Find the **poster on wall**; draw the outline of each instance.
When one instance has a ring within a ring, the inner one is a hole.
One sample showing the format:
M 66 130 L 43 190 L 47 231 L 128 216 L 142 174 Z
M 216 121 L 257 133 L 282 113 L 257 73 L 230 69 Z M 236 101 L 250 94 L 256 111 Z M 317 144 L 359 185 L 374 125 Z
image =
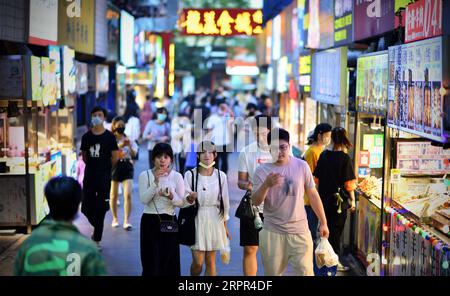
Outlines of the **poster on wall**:
M 442 33 L 442 18 L 443 0 L 419 0 L 410 4 L 406 8 L 405 38 L 406 43 L 424 39 L 441 35 Z
M 77 93 L 81 95 L 86 94 L 88 91 L 88 65 L 85 63 L 80 62 L 76 61 L 77 72 L 76 81 L 76 85 Z
M 354 40 L 356 41 L 379 35 L 394 29 L 394 0 L 355 0 L 354 9 Z
M 430 139 L 442 142 L 447 142 L 447 136 L 444 132 L 444 106 L 443 97 L 440 91 L 443 86 L 443 53 L 444 43 L 442 37 L 434 38 L 389 48 L 389 77 L 388 100 L 388 125 L 395 128 Z
M 48 49 L 49 53 L 49 58 L 55 61 L 55 65 L 56 85 L 56 97 L 58 100 L 61 99 L 61 94 L 62 96 L 61 89 L 62 91 L 61 78 L 61 54 L 60 47 L 56 46 L 49 46 Z
M 45 57 L 41 58 L 42 83 L 43 87 L 42 94 L 42 101 L 44 106 L 52 106 L 56 104 L 56 94 L 57 90 L 56 83 L 56 62 L 52 59 Z
M 63 87 L 64 85 L 63 93 L 65 97 L 72 95 L 76 92 L 76 75 L 75 54 L 75 50 L 72 49 L 66 46 L 62 47 L 63 67 Z
M 312 82 L 311 95 L 312 99 L 322 103 L 334 105 L 345 105 L 346 90 L 347 82 L 347 47 L 337 48 L 323 51 L 313 54 L 312 59 L 312 63 L 313 67 L 312 72 Z
M 334 14 L 334 46 L 340 46 L 349 44 L 353 42 L 353 6 L 354 0 L 335 0 Z
M 97 65 L 96 68 L 96 91 L 101 92 L 108 92 L 109 88 L 109 67 L 106 65 Z
M 447 174 L 450 170 L 450 150 L 445 150 L 441 147 L 432 146 L 430 142 L 397 142 L 397 164 L 396 168 L 401 170 L 401 174 Z
M 386 50 L 384 53 L 359 57 L 357 61 L 357 83 L 356 87 L 357 107 L 358 111 L 370 114 L 379 115 L 385 115 L 388 92 L 388 54 Z

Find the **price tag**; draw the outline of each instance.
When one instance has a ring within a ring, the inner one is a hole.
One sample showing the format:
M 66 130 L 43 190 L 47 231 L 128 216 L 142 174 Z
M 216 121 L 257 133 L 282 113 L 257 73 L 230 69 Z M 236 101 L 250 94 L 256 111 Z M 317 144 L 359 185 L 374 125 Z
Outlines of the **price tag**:
M 391 174 L 390 183 L 393 184 L 399 184 L 400 182 L 401 176 L 400 169 L 391 169 Z

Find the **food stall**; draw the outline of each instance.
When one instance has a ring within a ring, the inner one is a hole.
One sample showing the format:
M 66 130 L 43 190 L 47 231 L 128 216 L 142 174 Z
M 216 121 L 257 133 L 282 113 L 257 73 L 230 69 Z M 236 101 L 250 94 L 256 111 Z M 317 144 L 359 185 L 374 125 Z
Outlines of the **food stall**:
M 68 167 L 67 161 L 75 156 L 67 151 L 73 148 L 73 135 L 71 127 L 73 127 L 73 113 L 64 105 L 64 79 L 60 78 L 61 70 L 56 47 L 50 47 L 48 53 L 49 57 L 24 56 L 18 55 L 0 57 L 0 78 L 3 82 L 0 88 L 0 185 L 3 193 L 0 202 L 0 227 L 27 227 L 27 231 L 31 231 L 31 226 L 37 225 L 48 213 L 48 207 L 44 195 L 44 187 L 50 178 L 67 173 Z
M 381 224 L 383 188 L 384 164 L 385 125 L 386 121 L 385 114 L 386 110 L 388 78 L 388 51 L 383 51 L 360 56 L 357 61 L 356 99 L 357 105 L 355 141 L 355 170 L 358 181 L 358 199 L 356 221 L 356 234 L 355 239 L 356 255 L 365 267 L 369 266 L 368 255 L 381 253 Z
M 389 48 L 388 130 L 386 140 L 392 154 L 387 158 L 386 167 L 386 194 L 384 200 L 386 214 L 383 223 L 382 261 L 384 273 L 388 275 L 450 275 L 449 267 L 450 219 L 450 183 L 449 116 L 443 111 L 448 108 L 450 83 L 449 76 L 449 40 L 445 37 L 434 38 Z

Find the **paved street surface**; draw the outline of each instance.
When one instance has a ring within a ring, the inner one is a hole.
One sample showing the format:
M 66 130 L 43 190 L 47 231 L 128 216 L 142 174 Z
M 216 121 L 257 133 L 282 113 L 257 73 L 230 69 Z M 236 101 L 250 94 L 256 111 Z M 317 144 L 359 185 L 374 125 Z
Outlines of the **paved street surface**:
M 131 222 L 134 227 L 131 231 L 125 231 L 122 227 L 116 228 L 111 227 L 112 218 L 110 212 L 106 215 L 104 234 L 102 244 L 102 253 L 104 257 L 109 275 L 120 276 L 136 276 L 141 275 L 140 248 L 140 236 L 139 229 L 143 206 L 139 199 L 138 192 L 138 181 L 139 173 L 148 168 L 147 158 L 148 154 L 145 149 L 140 149 L 140 157 L 135 168 L 135 172 L 133 194 L 133 207 L 132 211 Z M 218 275 L 227 276 L 238 276 L 243 275 L 242 266 L 243 248 L 239 246 L 239 220 L 233 216 L 244 192 L 237 187 L 237 161 L 238 153 L 229 154 L 230 170 L 228 175 L 231 204 L 229 227 L 232 236 L 231 245 L 231 259 L 229 264 L 225 265 L 220 262 L 220 254 L 217 255 L 217 271 Z M 13 266 L 13 262 L 16 251 L 20 244 L 26 236 L 21 235 L 9 236 L 0 236 L 0 246 L 4 246 L 5 251 L 0 250 L 0 275 L 11 275 Z M 181 275 L 189 275 L 190 265 L 192 261 L 190 249 L 181 245 Z M 75 223 L 83 234 L 90 237 L 92 229 L 86 218 L 80 213 Z M 119 223 L 123 223 L 123 199 L 120 197 L 121 204 L 118 209 L 119 213 Z M 258 254 L 258 258 L 259 266 L 258 275 L 263 275 L 262 264 Z M 288 268 L 286 275 L 292 275 L 292 271 Z M 347 273 L 344 275 L 352 275 L 352 273 Z

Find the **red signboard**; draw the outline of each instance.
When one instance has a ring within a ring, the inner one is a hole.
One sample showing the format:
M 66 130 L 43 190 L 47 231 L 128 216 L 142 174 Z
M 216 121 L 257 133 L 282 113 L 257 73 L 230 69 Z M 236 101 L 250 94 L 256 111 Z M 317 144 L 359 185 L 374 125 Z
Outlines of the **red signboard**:
M 407 6 L 406 13 L 405 42 L 411 42 L 428 38 L 441 35 L 442 33 L 442 0 L 420 0 Z
M 180 19 L 179 26 L 182 35 L 225 36 L 245 35 L 250 36 L 262 33 L 262 25 L 263 15 L 261 10 L 251 9 L 184 9 Z

